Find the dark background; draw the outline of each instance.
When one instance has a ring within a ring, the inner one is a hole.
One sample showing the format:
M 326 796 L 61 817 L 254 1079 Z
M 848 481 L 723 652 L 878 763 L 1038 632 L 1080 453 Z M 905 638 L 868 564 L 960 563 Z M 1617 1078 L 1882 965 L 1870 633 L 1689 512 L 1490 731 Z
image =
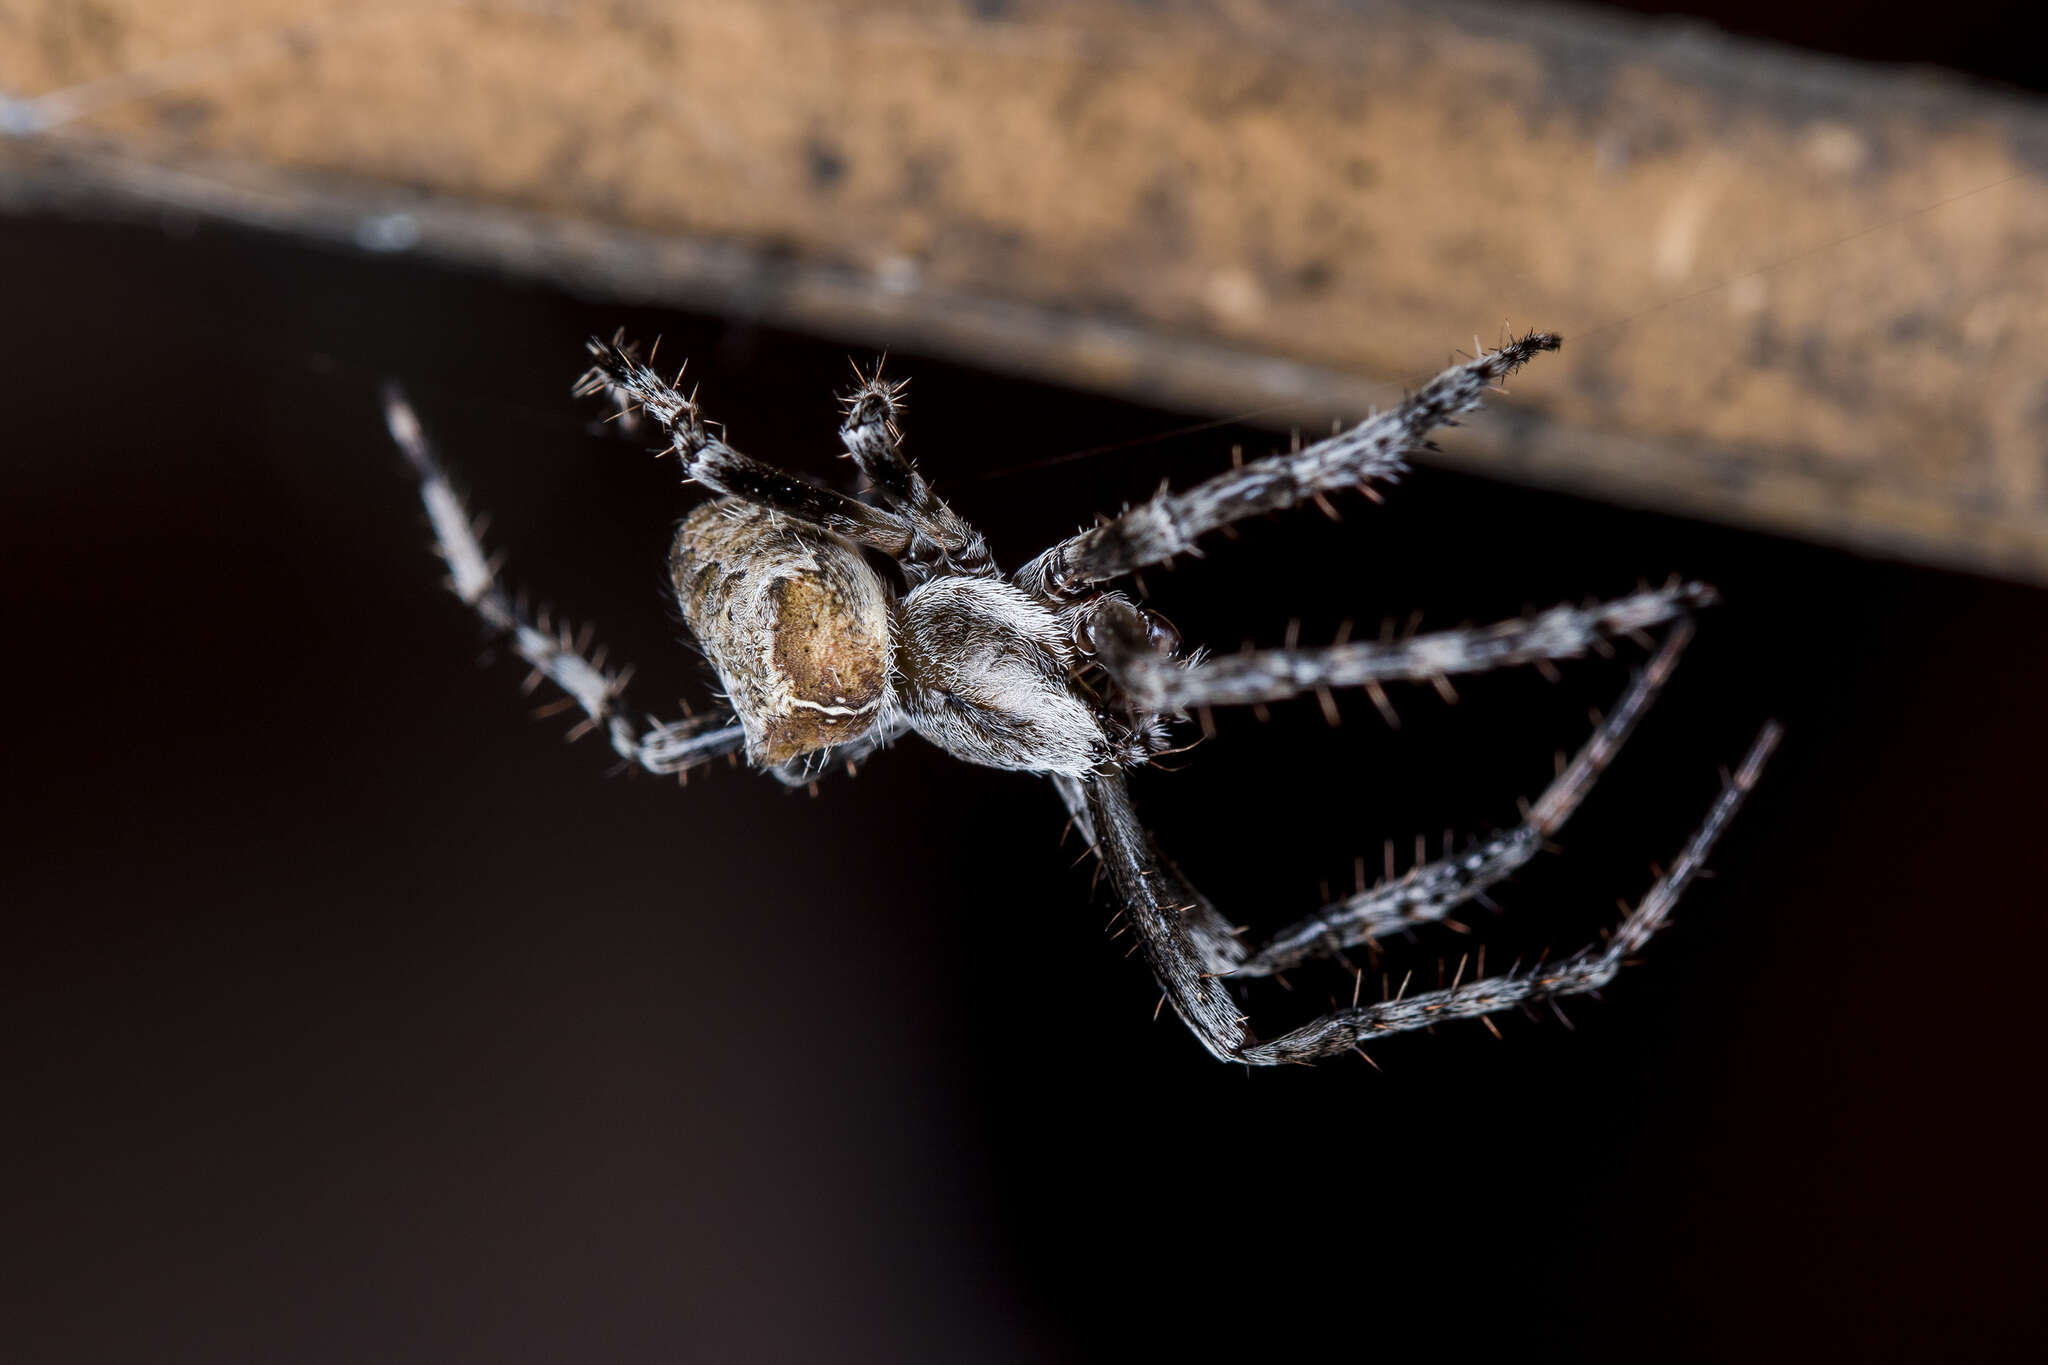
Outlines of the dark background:
M 376 383 L 401 377 L 519 584 L 601 631 L 648 706 L 707 691 L 658 590 L 668 530 L 696 495 L 566 393 L 590 330 L 662 333 L 742 448 L 826 478 L 848 347 L 732 320 L 639 311 L 418 263 L 325 252 L 177 221 L 118 224 L 0 222 L 1 566 L 12 684 L 0 984 L 0 1323 L 18 1360 L 1089 1359 L 1193 1353 L 1248 1332 L 1251 1358 L 1304 1354 L 1330 1331 L 1359 1351 L 1511 1349 L 1590 1358 L 2030 1356 L 2042 1343 L 2036 966 L 2046 948 L 2037 848 L 2048 747 L 2048 599 L 2043 593 L 1422 470 L 1384 507 L 1274 519 L 1148 585 L 1193 641 L 1327 639 L 1344 617 L 1477 621 L 1683 572 L 1724 589 L 1674 685 L 1562 842 L 1474 921 L 1495 960 L 1590 941 L 1676 849 L 1766 715 L 1790 729 L 1764 785 L 1647 963 L 1569 1016 L 1389 1041 L 1364 1063 L 1255 1074 L 1209 1062 L 1122 950 L 1044 783 L 957 764 L 914 740 L 811 799 L 749 773 L 714 771 L 685 789 L 609 768 L 597 741 L 564 746 L 438 581 L 413 489 L 377 418 Z M 1458 707 L 1405 688 L 1396 732 L 1353 696 L 1333 731 L 1310 702 L 1224 718 L 1218 739 L 1136 786 L 1162 841 L 1232 915 L 1276 928 L 1396 843 L 1505 823 L 1624 683 L 1626 658 L 1461 682 Z M 913 382 L 912 451 L 1011 565 L 1092 515 L 1280 439 L 1228 427 L 1152 441 L 1187 419 L 897 355 Z M 1333 968 L 1249 995 L 1262 1032 L 1323 1007 L 1351 983 Z M 1384 966 L 1428 981 L 1472 941 L 1444 931 L 1392 949 Z M 991 479 L 989 472 L 1129 440 L 1116 451 Z
M 2032 38 L 2041 21 L 2038 6 L 2006 0 L 1953 0 L 1937 5 L 1921 0 L 1641 0 L 1604 0 L 1592 8 L 1625 10 L 1672 21 L 1706 23 L 1726 32 L 1862 60 L 1946 67 L 2037 92 L 2048 87 L 2048 49 Z

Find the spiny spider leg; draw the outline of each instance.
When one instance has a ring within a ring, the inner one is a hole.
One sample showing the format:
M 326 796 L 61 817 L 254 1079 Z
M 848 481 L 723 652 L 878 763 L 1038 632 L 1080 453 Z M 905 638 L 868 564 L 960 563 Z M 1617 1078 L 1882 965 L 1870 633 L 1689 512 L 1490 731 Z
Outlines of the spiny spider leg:
M 1147 885 L 1152 899 L 1159 904 L 1177 908 L 1183 928 L 1193 946 L 1197 963 L 1202 971 L 1224 975 L 1236 970 L 1245 952 L 1235 927 L 1148 842 L 1152 870 Z M 1091 785 L 1063 773 L 1051 777 L 1087 847 L 1100 856 L 1096 820 L 1091 801 Z M 1125 809 L 1130 809 L 1126 793 L 1120 798 Z
M 592 337 L 587 344 L 596 364 L 580 378 L 574 391 L 579 397 L 607 393 L 626 410 L 636 403 L 660 424 L 684 464 L 684 475 L 711 489 L 771 508 L 892 556 L 902 554 L 912 543 L 912 528 L 903 518 L 745 456 L 710 434 L 693 396 L 687 398 L 625 348 L 617 336 L 610 343 Z
M 1224 1061 L 1241 1059 L 1241 1047 L 1251 1039 L 1244 1017 L 1222 980 L 1240 951 L 1233 940 L 1215 943 L 1210 932 L 1223 921 L 1205 901 L 1190 898 L 1193 889 L 1161 860 L 1137 817 L 1121 772 L 1091 777 L 1085 785 L 1096 848 L 1109 871 L 1126 918 L 1155 977 L 1178 1016 L 1212 1054 Z
M 1484 391 L 1542 352 L 1558 349 L 1562 341 L 1554 334 L 1532 332 L 1474 360 L 1448 369 L 1391 410 L 1301 450 L 1257 460 L 1177 494 L 1166 492 L 1106 523 L 1053 546 L 1018 572 L 1019 584 L 1055 602 L 1084 594 L 1090 586 L 1193 550 L 1198 537 L 1242 519 L 1286 508 L 1329 492 L 1393 479 L 1406 470 L 1406 455 L 1425 445 L 1429 431 L 1478 406 Z
M 960 573 L 987 577 L 997 572 L 985 542 L 978 532 L 939 498 L 901 449 L 901 420 L 907 381 L 884 381 L 879 363 L 867 374 L 855 366 L 857 386 L 844 397 L 845 415 L 839 433 L 848 453 L 885 498 L 910 522 L 916 536 L 906 557 L 906 566 L 916 573 L 943 564 Z
M 663 724 L 628 707 L 623 695 L 627 671 L 607 672 L 600 661 L 587 659 L 570 641 L 535 625 L 498 583 L 493 565 L 485 556 L 466 511 L 442 473 L 416 416 L 395 384 L 386 386 L 383 393 L 385 416 L 392 437 L 414 469 L 440 552 L 449 567 L 451 589 L 496 633 L 505 635 L 518 655 L 572 698 L 587 717 L 570 735 L 602 729 L 617 754 L 652 773 L 681 773 L 744 747 L 744 732 L 726 716 L 710 715 Z
M 1431 681 L 1526 663 L 1580 657 L 1609 638 L 1645 631 L 1685 617 L 1694 608 L 1710 605 L 1716 596 L 1708 585 L 1684 582 L 1583 608 L 1566 605 L 1489 626 L 1420 634 L 1399 641 L 1346 643 L 1323 648 L 1250 651 L 1183 664 L 1141 642 L 1132 631 L 1108 632 L 1097 657 L 1137 704 L 1171 714 L 1202 706 L 1248 704 L 1280 700 L 1333 688 L 1372 686 L 1384 681 Z
M 1671 869 L 1661 877 L 1599 951 L 1589 947 L 1560 961 L 1369 1005 L 1340 1010 L 1272 1040 L 1242 1048 L 1240 1059 L 1253 1064 L 1303 1063 L 1349 1051 L 1378 1036 L 1433 1027 L 1452 1020 L 1474 1018 L 1535 1002 L 1596 991 L 1610 983 L 1619 971 L 1665 923 L 1681 894 L 1701 869 L 1712 847 L 1756 782 L 1782 731 L 1774 722 L 1765 726 Z
M 1202 970 L 1203 957 L 1183 912 L 1150 889 L 1159 875 L 1149 838 L 1138 822 L 1119 778 L 1098 778 L 1090 783 L 1091 808 L 1102 850 L 1155 976 L 1179 1015 L 1217 1058 L 1260 1065 L 1306 1062 L 1356 1049 L 1361 1042 L 1385 1034 L 1426 1028 L 1455 1019 L 1472 1018 L 1529 1003 L 1598 990 L 1661 928 L 1759 776 L 1782 731 L 1774 722 L 1763 729 L 1671 869 L 1663 875 L 1600 950 L 1586 949 L 1559 962 L 1333 1013 L 1267 1042 L 1256 1041 L 1220 980 Z
M 1530 808 L 1526 820 L 1514 829 L 1498 832 L 1462 854 L 1415 867 L 1404 876 L 1332 904 L 1290 926 L 1251 952 L 1236 974 L 1246 977 L 1264 976 L 1289 969 L 1309 959 L 1385 938 L 1442 919 L 1530 861 L 1578 808 L 1655 699 L 1692 634 L 1691 622 L 1681 620 L 1575 757 Z

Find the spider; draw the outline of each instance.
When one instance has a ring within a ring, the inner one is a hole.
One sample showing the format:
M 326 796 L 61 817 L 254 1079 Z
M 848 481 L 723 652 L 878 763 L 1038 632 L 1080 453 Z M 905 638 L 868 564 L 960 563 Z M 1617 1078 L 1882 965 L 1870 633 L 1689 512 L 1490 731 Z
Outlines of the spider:
M 1567 605 L 1481 628 L 1214 657 L 1186 651 L 1172 625 L 1109 585 L 1137 570 L 1195 552 L 1200 537 L 1352 487 L 1377 500 L 1435 428 L 1478 406 L 1483 393 L 1560 339 L 1535 331 L 1448 369 L 1393 408 L 1315 444 L 1250 462 L 1179 493 L 1166 492 L 1057 544 L 1005 576 L 981 535 L 939 498 L 902 450 L 903 385 L 857 367 L 839 438 L 873 489 L 863 501 L 741 455 L 707 424 L 698 405 L 615 338 L 589 341 L 594 364 L 574 390 L 658 423 L 691 480 L 718 495 L 689 512 L 674 539 L 667 566 L 683 618 L 724 686 L 724 711 L 679 721 L 654 721 L 626 701 L 628 676 L 508 596 L 402 395 L 386 388 L 386 424 L 414 470 L 454 592 L 533 669 L 527 687 L 550 681 L 584 714 L 573 733 L 602 732 L 626 764 L 677 775 L 730 754 L 795 785 L 915 733 L 965 762 L 1047 776 L 1102 864 L 1167 1002 L 1216 1059 L 1259 1065 L 1312 1062 L 1400 1032 L 1599 990 L 1657 931 L 1756 781 L 1780 731 L 1766 725 L 1679 856 L 1603 945 L 1540 964 L 1427 991 L 1345 1007 L 1268 1040 L 1253 1034 L 1230 986 L 1441 920 L 1529 861 L 1578 807 L 1669 676 L 1712 589 L 1685 581 L 1588 606 Z M 1134 810 L 1124 774 L 1168 750 L 1170 725 L 1218 706 L 1254 704 L 1357 686 L 1386 710 L 1383 681 L 1422 680 L 1578 656 L 1619 635 L 1644 639 L 1656 649 L 1585 744 L 1513 828 L 1321 909 L 1254 946 L 1157 850 Z

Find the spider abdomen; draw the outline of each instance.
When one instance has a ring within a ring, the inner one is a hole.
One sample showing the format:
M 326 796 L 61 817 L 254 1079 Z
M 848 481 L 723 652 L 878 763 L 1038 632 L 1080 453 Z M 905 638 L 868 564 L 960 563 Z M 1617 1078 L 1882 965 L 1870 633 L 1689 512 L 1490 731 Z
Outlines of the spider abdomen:
M 853 545 L 816 527 L 807 526 L 731 497 L 696 507 L 679 530 L 669 558 L 670 574 L 684 618 L 713 665 L 744 731 L 749 762 L 763 767 L 857 738 L 874 725 L 887 699 L 890 640 L 889 592 Z

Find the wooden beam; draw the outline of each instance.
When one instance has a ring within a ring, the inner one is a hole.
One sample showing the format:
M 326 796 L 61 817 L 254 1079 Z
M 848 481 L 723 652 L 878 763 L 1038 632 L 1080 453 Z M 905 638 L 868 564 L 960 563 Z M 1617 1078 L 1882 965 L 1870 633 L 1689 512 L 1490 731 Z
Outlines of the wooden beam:
M 158 206 L 532 272 L 623 298 L 746 313 L 871 344 L 897 343 L 1202 412 L 1256 410 L 1279 424 L 1352 416 L 1509 322 L 1564 331 L 1568 346 L 1442 457 L 1488 473 L 1910 557 L 2048 582 L 2048 110 L 1929 73 L 1864 67 L 1582 12 L 1251 1 L 1221 7 L 1078 1 L 864 4 L 851 0 L 361 2 L 357 0 L 27 0 L 0 24 L 0 204 Z

